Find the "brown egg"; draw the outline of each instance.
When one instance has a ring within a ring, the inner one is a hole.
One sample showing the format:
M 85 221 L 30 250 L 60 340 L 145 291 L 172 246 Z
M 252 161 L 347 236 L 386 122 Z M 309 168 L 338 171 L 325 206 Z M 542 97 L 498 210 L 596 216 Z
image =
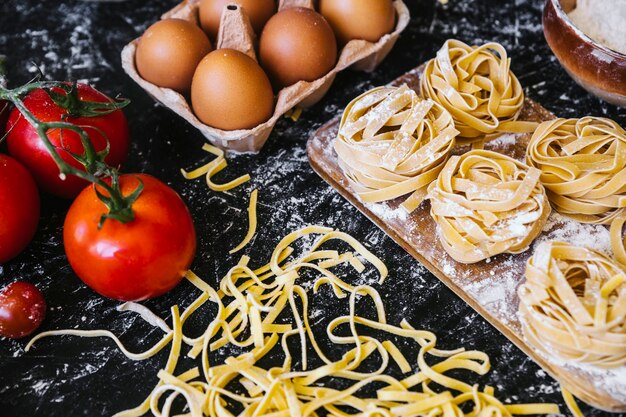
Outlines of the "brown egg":
M 219 49 L 210 53 L 200 62 L 194 75 L 191 90 L 191 99 L 194 112 L 203 123 L 216 128 L 224 130 L 250 129 L 266 121 L 272 116 L 274 107 L 274 98 L 272 88 L 268 78 L 257 62 L 248 56 L 238 51 L 230 49 Z
M 267 23 L 262 33 L 260 41 L 260 62 L 276 86 L 280 88 L 291 85 L 301 80 L 313 81 L 325 75 L 335 66 L 337 59 L 337 46 L 335 37 L 332 29 L 324 17 L 311 9 L 297 7 L 283 10 L 272 17 Z
M 201 0 L 199 6 L 199 13 L 201 25 L 203 29 L 211 38 L 215 40 L 218 34 L 221 17 L 224 7 L 230 4 L 236 4 L 242 7 L 249 19 L 256 33 L 260 34 L 263 28 L 272 15 L 276 13 L 277 8 L 275 0 Z
M 136 51 L 135 63 L 139 74 L 142 78 L 160 87 L 171 88 L 182 93 L 189 91 L 194 73 L 198 64 L 212 49 L 210 41 L 201 29 L 191 22 L 180 19 L 166 19 L 158 22 L 149 27 L 139 40 Z
M 378 41 L 382 36 L 393 31 L 395 24 L 396 12 L 392 0 L 320 0 L 320 12 L 328 21 L 332 27 L 340 43 L 345 44 L 351 40 L 358 39 L 374 42 Z

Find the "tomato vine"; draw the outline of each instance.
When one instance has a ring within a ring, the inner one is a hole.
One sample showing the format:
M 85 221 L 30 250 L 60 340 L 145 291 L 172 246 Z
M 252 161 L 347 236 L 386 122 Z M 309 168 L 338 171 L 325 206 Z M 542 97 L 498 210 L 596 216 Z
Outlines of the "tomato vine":
M 105 159 L 109 152 L 109 143 L 104 150 L 97 153 L 86 131 L 80 126 L 64 121 L 45 122 L 37 119 L 24 104 L 22 97 L 37 89 L 43 89 L 57 105 L 67 110 L 68 116 L 85 117 L 94 117 L 104 115 L 123 108 L 129 104 L 129 99 L 117 99 L 107 103 L 84 101 L 79 99 L 77 91 L 77 84 L 57 81 L 35 81 L 13 89 L 9 89 L 0 84 L 0 100 L 5 100 L 11 103 L 34 128 L 59 169 L 61 180 L 65 179 L 67 175 L 73 175 L 96 185 L 95 191 L 99 199 L 106 205 L 108 212 L 100 218 L 99 229 L 106 219 L 116 220 L 122 223 L 128 223 L 134 219 L 132 206 L 143 190 L 143 184 L 141 180 L 135 190 L 125 197 L 122 193 L 119 182 L 120 173 L 117 169 L 106 164 Z M 59 129 L 61 133 L 65 130 L 74 132 L 79 136 L 83 149 L 81 154 L 66 151 L 83 166 L 84 170 L 79 169 L 64 161 L 51 141 L 48 136 L 48 131 Z

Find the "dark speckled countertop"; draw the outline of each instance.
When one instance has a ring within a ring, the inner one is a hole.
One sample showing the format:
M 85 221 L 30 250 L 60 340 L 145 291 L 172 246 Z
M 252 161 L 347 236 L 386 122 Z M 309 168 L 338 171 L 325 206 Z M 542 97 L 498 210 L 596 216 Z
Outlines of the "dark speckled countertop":
M 351 98 L 372 87 L 388 82 L 433 56 L 444 41 L 453 36 L 471 44 L 494 40 L 505 45 L 512 59 L 512 67 L 529 96 L 560 116 L 602 115 L 626 125 L 626 113 L 587 94 L 566 75 L 546 45 L 541 28 L 542 0 L 451 0 L 446 7 L 429 1 L 407 0 L 413 19 L 388 59 L 374 74 L 346 72 L 339 75 L 330 93 L 321 103 L 306 111 L 297 123 L 281 119 L 261 154 L 232 157 L 223 180 L 249 172 L 254 180 L 224 195 L 209 191 L 203 181 L 185 182 L 178 169 L 210 160 L 200 149 L 204 138 L 180 118 L 157 104 L 125 75 L 120 64 L 121 47 L 139 34 L 163 12 L 176 5 L 177 0 L 130 0 L 123 2 L 98 2 L 67 0 L 1 0 L 0 5 L 0 53 L 8 55 L 11 84 L 26 82 L 39 67 L 51 79 L 75 79 L 88 81 L 110 95 L 121 93 L 133 101 L 126 111 L 133 134 L 133 145 L 126 171 L 151 173 L 172 185 L 189 204 L 198 230 L 199 244 L 193 270 L 213 284 L 238 260 L 227 252 L 245 235 L 248 197 L 252 187 L 260 189 L 259 211 L 260 229 L 248 254 L 260 263 L 266 260 L 282 234 L 308 224 L 326 225 L 351 233 L 387 262 L 391 274 L 384 286 L 378 286 L 388 310 L 390 323 L 405 317 L 413 326 L 435 331 L 442 346 L 485 350 L 492 358 L 492 371 L 475 382 L 494 386 L 505 402 L 557 402 L 566 414 L 557 383 L 320 179 L 308 165 L 305 150 L 307 137 L 325 122 L 339 113 Z M 166 351 L 144 362 L 130 362 L 107 339 L 56 338 L 43 341 L 27 354 L 23 351 L 26 341 L 0 340 L 0 416 L 105 416 L 140 403 L 156 383 L 156 372 L 164 365 Z M 43 292 L 50 308 L 41 330 L 64 328 L 111 329 L 133 350 L 143 350 L 159 339 L 161 334 L 131 313 L 117 313 L 115 302 L 101 298 L 77 280 L 67 262 L 62 247 L 62 222 L 69 203 L 45 196 L 42 203 L 42 217 L 37 235 L 27 250 L 16 259 L 0 267 L 0 287 L 20 278 L 35 283 Z M 188 305 L 198 293 L 185 281 L 170 294 L 144 304 L 165 318 L 172 304 Z M 199 320 L 190 324 L 192 334 L 207 325 Z M 313 299 L 324 309 L 332 309 L 323 296 Z M 585 407 L 586 416 L 609 415 Z

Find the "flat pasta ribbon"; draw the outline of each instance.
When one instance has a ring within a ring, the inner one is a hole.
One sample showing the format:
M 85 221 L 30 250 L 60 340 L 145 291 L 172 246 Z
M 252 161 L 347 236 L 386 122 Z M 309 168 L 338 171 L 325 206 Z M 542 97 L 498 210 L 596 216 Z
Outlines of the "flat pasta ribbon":
M 563 359 L 586 363 L 607 368 L 622 366 L 626 363 L 626 276 L 622 268 L 605 256 L 595 251 L 561 242 L 543 242 L 528 261 L 525 274 L 526 281 L 518 290 L 520 301 L 519 309 L 524 334 L 529 343 L 545 353 L 554 354 Z
M 118 413 L 118 417 L 138 417 L 150 410 L 154 416 L 227 417 L 315 417 L 322 416 L 419 417 L 423 416 L 470 417 L 508 417 L 525 414 L 556 414 L 560 409 L 554 404 L 505 404 L 496 398 L 494 388 L 466 382 L 477 375 L 485 375 L 491 367 L 488 355 L 483 352 L 463 349 L 438 350 L 436 335 L 430 331 L 415 329 L 405 319 L 394 325 L 388 322 L 382 298 L 376 289 L 368 285 L 352 286 L 328 269 L 350 262 L 362 283 L 365 265 L 356 259 L 365 259 L 378 270 L 381 284 L 388 272 L 383 262 L 349 235 L 323 227 L 309 226 L 291 233 L 281 240 L 271 255 L 269 263 L 255 270 L 248 268 L 250 259 L 244 256 L 227 274 L 215 289 L 190 271 L 185 276 L 201 293 L 179 316 L 177 307 L 172 308 L 173 328 L 144 307 L 131 303 L 119 308 L 137 313 L 145 320 L 165 332 L 168 342 L 156 344 L 160 349 L 171 342 L 172 352 L 166 366 L 158 374 L 159 382 L 144 402 L 136 408 Z M 322 285 L 328 285 L 337 298 L 345 299 L 348 313 L 334 318 L 326 327 L 326 337 L 333 346 L 333 355 L 327 355 L 315 338 L 313 317 L 308 292 L 302 284 L 304 280 L 313 278 L 313 292 L 317 293 Z M 198 311 L 209 299 L 217 308 L 204 333 L 194 338 L 183 335 L 183 324 L 192 315 L 207 318 L 207 313 Z M 201 364 L 177 375 L 173 374 L 183 345 L 189 346 L 188 357 L 198 359 Z M 232 345 L 225 360 L 213 363 L 215 350 Z M 319 235 L 309 248 L 296 252 L 301 243 L 314 235 Z M 343 251 L 320 248 L 331 240 L 341 244 Z M 41 337 L 64 334 L 77 334 L 72 330 L 47 333 L 31 341 L 30 346 Z M 144 359 L 155 354 L 156 348 L 136 357 L 124 350 L 125 354 L 134 359 Z M 87 333 L 82 336 L 108 336 L 121 343 L 107 332 Z M 308 356 L 314 353 L 320 366 L 312 368 Z M 292 340 L 299 343 L 297 357 L 292 352 Z M 186 414 L 177 413 L 184 403 L 187 407 Z M 406 344 L 413 346 L 410 350 L 398 348 Z M 367 316 L 357 314 L 358 310 L 368 312 Z M 367 302 L 367 309 L 356 307 Z M 275 363 L 282 356 L 282 364 Z
M 402 205 L 409 211 L 413 211 L 422 201 L 425 196 L 427 187 L 435 179 L 447 160 L 454 144 L 457 133 L 451 115 L 437 103 L 419 98 L 416 92 L 404 85 L 398 88 L 390 87 L 381 87 L 368 91 L 351 102 L 345 110 L 334 146 L 339 158 L 339 163 L 352 187 L 364 202 L 380 202 L 412 194 Z
M 481 46 L 470 46 L 460 41 L 451 39 L 446 41 L 435 57 L 426 63 L 420 82 L 421 95 L 434 101 L 449 111 L 460 134 L 457 141 L 460 145 L 487 140 L 486 136 L 499 132 L 523 133 L 532 132 L 537 123 L 516 121 L 524 104 L 524 92 L 517 78 L 510 70 L 510 61 L 504 48 L 499 43 L 487 43 Z
M 564 119 L 560 118 L 542 123 L 534 133 L 528 146 L 526 158 L 528 164 L 542 170 L 541 181 L 547 189 L 549 199 L 556 210 L 582 223 L 608 224 L 626 209 L 626 131 L 615 122 L 609 119 L 589 116 L 579 119 Z
M 551 211 L 543 186 L 539 182 L 539 171 L 509 157 L 495 152 L 480 150 L 473 150 L 465 154 L 451 157 L 436 180 L 428 189 L 428 195 L 431 205 L 431 214 L 438 226 L 439 238 L 444 248 L 452 258 L 461 263 L 474 263 L 501 253 L 519 253 L 525 250 L 540 233 Z

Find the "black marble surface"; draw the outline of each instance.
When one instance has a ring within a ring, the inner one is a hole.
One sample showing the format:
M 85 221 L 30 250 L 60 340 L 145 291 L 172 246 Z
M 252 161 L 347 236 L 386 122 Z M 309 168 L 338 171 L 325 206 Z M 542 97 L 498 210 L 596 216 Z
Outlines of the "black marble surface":
M 178 169 L 210 160 L 200 149 L 204 138 L 184 121 L 157 104 L 125 75 L 120 64 L 121 47 L 139 34 L 163 12 L 176 5 L 177 0 L 132 0 L 121 2 L 94 2 L 71 0 L 1 0 L 0 5 L 0 53 L 7 54 L 12 85 L 28 81 L 39 67 L 50 79 L 75 79 L 88 81 L 110 95 L 121 93 L 133 101 L 126 111 L 133 133 L 133 145 L 126 172 L 148 172 L 168 182 L 185 198 L 194 216 L 200 245 L 192 269 L 213 284 L 238 260 L 227 252 L 245 235 L 247 200 L 252 187 L 260 189 L 259 212 L 260 230 L 247 254 L 263 263 L 282 235 L 307 224 L 323 224 L 351 233 L 387 262 L 391 275 L 380 289 L 392 323 L 404 317 L 414 326 L 437 332 L 441 346 L 484 350 L 492 357 L 492 372 L 474 381 L 494 386 L 505 402 L 558 402 L 565 414 L 557 383 L 313 173 L 306 160 L 305 143 L 310 134 L 328 119 L 338 114 L 351 98 L 372 87 L 386 83 L 426 60 L 451 36 L 473 44 L 491 40 L 501 42 L 512 56 L 512 66 L 529 96 L 557 114 L 570 117 L 591 114 L 611 117 L 626 126 L 625 112 L 591 97 L 565 74 L 544 42 L 541 25 L 542 1 L 502 0 L 451 0 L 447 7 L 429 1 L 407 0 L 413 19 L 388 59 L 372 74 L 347 72 L 340 74 L 327 98 L 304 114 L 297 123 L 281 120 L 260 155 L 235 156 L 219 179 L 228 179 L 249 172 L 253 181 L 225 195 L 209 191 L 203 181 L 185 182 Z M 53 416 L 108 415 L 140 403 L 156 383 L 156 373 L 164 364 L 167 349 L 149 361 L 129 362 L 108 339 L 56 338 L 42 341 L 29 353 L 22 352 L 26 342 L 0 339 L 0 416 Z M 160 333 L 130 313 L 116 312 L 116 302 L 104 299 L 85 287 L 74 275 L 65 258 L 62 245 L 62 222 L 69 203 L 45 196 L 38 234 L 27 250 L 16 259 L 0 267 L 0 287 L 20 278 L 35 283 L 43 292 L 50 308 L 41 330 L 64 328 L 111 329 L 135 352 L 146 348 L 160 338 Z M 167 318 L 171 304 L 188 305 L 198 294 L 185 281 L 167 296 L 144 303 L 159 315 Z M 312 299 L 324 312 L 343 309 L 324 290 Z M 197 333 L 209 322 L 198 317 L 189 326 Z M 609 415 L 585 406 L 587 416 Z M 333 314 L 321 314 L 318 324 L 323 325 Z M 182 360 L 181 369 L 189 368 L 190 362 Z

